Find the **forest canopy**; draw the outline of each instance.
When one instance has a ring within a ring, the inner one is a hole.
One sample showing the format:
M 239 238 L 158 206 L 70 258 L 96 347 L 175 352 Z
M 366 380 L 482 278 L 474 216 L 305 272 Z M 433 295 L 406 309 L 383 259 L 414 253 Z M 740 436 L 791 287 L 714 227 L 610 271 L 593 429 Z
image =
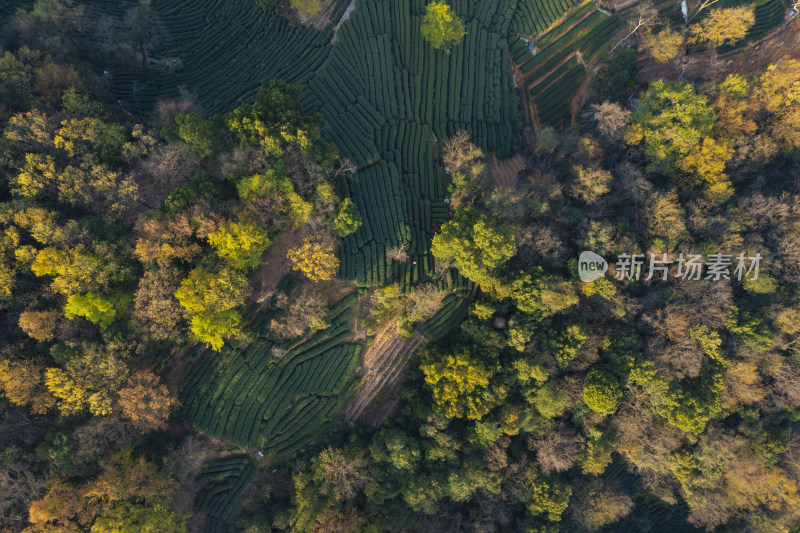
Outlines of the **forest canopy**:
M 78 0 L 13 0 L 0 6 L 0 500 L 0 530 L 15 533 L 134 532 L 345 532 L 796 531 L 800 524 L 800 64 L 793 48 L 799 22 L 781 0 L 733 3 L 640 3 L 611 11 L 606 3 L 349 1 L 185 0 L 115 3 Z

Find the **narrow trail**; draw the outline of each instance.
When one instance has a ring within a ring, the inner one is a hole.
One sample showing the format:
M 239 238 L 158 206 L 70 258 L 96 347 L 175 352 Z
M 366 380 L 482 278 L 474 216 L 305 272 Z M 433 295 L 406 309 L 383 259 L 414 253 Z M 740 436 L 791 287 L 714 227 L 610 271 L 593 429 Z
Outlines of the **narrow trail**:
M 356 6 L 356 0 L 351 0 L 351 1 L 341 18 L 336 24 L 335 29 L 338 30 L 342 23 L 349 18 L 352 12 Z
M 333 32 L 333 36 L 331 40 L 332 43 L 336 42 L 339 28 L 351 15 L 355 9 L 356 5 L 356 0 L 351 0 L 348 6 L 339 21 L 330 21 L 335 23 Z

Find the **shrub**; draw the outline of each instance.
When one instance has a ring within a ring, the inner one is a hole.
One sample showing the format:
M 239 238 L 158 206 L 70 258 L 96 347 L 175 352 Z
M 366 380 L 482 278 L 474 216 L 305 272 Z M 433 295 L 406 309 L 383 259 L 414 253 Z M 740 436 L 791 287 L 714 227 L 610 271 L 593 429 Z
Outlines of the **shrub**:
M 589 372 L 584 390 L 584 400 L 588 407 L 596 412 L 604 414 L 613 414 L 617 410 L 622 396 L 622 392 L 619 384 L 616 378 L 608 372 L 595 368 Z

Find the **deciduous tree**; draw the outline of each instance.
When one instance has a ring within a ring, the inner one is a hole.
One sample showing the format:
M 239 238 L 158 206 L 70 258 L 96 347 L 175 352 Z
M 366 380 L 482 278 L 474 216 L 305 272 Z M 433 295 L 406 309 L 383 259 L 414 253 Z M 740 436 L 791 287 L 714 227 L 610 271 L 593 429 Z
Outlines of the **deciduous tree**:
M 318 15 L 326 5 L 325 0 L 291 0 L 291 5 L 293 8 L 298 10 L 305 15 L 312 18 Z
M 44 414 L 55 405 L 55 399 L 44 386 L 43 375 L 44 368 L 32 361 L 15 361 L 1 360 L 0 365 L 0 388 L 8 400 L 13 404 L 19 406 L 30 406 L 31 411 L 35 414 Z
M 679 55 L 684 42 L 684 36 L 667 27 L 655 33 L 649 28 L 645 30 L 641 37 L 640 50 L 648 52 L 657 63 L 666 63 L 674 59 Z
M 734 41 L 744 38 L 755 21 L 753 7 L 733 7 L 712 10 L 708 16 L 700 22 L 691 26 L 690 31 L 692 35 L 690 39 L 693 42 L 709 42 L 715 49 L 729 41 Z
M 443 225 L 440 233 L 433 237 L 432 253 L 439 260 L 452 261 L 462 274 L 488 289 L 497 285 L 497 276 L 501 268 L 516 252 L 514 230 L 510 225 L 502 225 L 472 209 L 459 209 L 452 220 Z
M 336 215 L 333 221 L 333 227 L 334 233 L 340 237 L 344 237 L 353 233 L 362 225 L 362 217 L 356 205 L 349 197 L 342 201 L 337 210 Z
M 421 28 L 422 34 L 424 39 L 429 42 L 434 49 L 442 49 L 449 53 L 450 49 L 454 46 L 460 43 L 466 33 L 463 22 L 454 12 L 450 6 L 443 1 L 434 1 L 426 5 L 426 12 Z
M 213 154 L 221 148 L 222 136 L 218 126 L 211 121 L 204 119 L 197 113 L 190 113 L 179 115 L 175 118 L 176 124 L 176 133 L 180 139 L 184 141 L 198 156 L 205 158 Z
M 609 53 L 616 49 L 619 45 L 623 43 L 640 30 L 647 29 L 657 24 L 659 20 L 659 14 L 652 2 L 648 0 L 636 4 L 626 16 L 627 24 L 626 33 L 611 49 Z
M 63 321 L 65 315 L 54 309 L 47 311 L 26 311 L 20 314 L 18 325 L 28 336 L 40 342 L 44 342 L 54 340 L 58 334 L 59 326 L 59 322 Z
M 594 531 L 613 523 L 628 515 L 634 507 L 633 499 L 628 495 L 613 489 L 606 484 L 596 479 L 587 483 L 577 486 L 572 499 L 573 505 L 571 509 L 573 520 L 581 526 L 584 531 Z
M 169 533 L 188 533 L 186 522 L 186 517 L 171 510 L 163 504 L 157 504 L 152 507 L 135 504 L 127 501 L 123 501 L 98 516 L 91 528 L 91 533 L 119 533 L 123 531 L 131 531 Z
M 127 133 L 125 128 L 118 124 L 104 121 L 96 117 L 67 118 L 61 122 L 61 126 L 55 133 L 53 140 L 54 146 L 62 150 L 69 156 L 90 165 L 108 164 L 113 166 L 120 162 L 121 148 L 127 140 Z
M 494 406 L 499 399 L 490 387 L 490 378 L 493 372 L 466 349 L 460 348 L 450 355 L 430 349 L 425 358 L 429 362 L 419 366 L 425 376 L 425 381 L 431 388 L 437 411 L 446 418 L 463 418 L 479 420 Z
M 653 163 L 673 172 L 678 158 L 685 155 L 710 135 L 716 117 L 706 97 L 697 93 L 693 86 L 687 82 L 670 82 L 662 80 L 656 80 L 651 83 L 641 99 L 641 109 L 633 113 L 633 121 L 641 126 L 646 154 L 652 159 Z
M 798 72 L 800 72 L 800 61 L 794 60 L 788 60 L 775 65 L 771 65 L 758 81 L 755 92 L 756 96 L 768 111 L 774 114 L 775 120 L 773 127 L 774 132 L 791 146 L 800 146 L 800 93 L 798 78 Z
M 128 380 L 127 385 L 118 392 L 119 402 L 123 417 L 132 421 L 133 425 L 143 433 L 153 430 L 165 429 L 168 417 L 178 405 L 178 401 L 160 381 L 158 376 L 147 370 L 134 372 Z
M 284 293 L 280 291 L 276 296 L 276 307 L 284 311 L 282 315 L 270 321 L 270 331 L 282 338 L 287 339 L 297 338 L 307 331 L 316 331 L 326 328 L 328 324 L 325 319 L 328 311 L 326 303 L 322 295 L 312 292 L 308 292 L 298 295 L 292 294 L 291 298 Z
M 142 334 L 145 340 L 154 341 L 164 341 L 179 337 L 178 326 L 183 317 L 181 306 L 175 297 L 175 293 L 179 287 L 179 280 L 177 272 L 173 269 L 163 268 L 162 269 L 145 271 L 140 280 L 138 288 L 135 294 L 131 314 L 133 323 Z
M 366 485 L 370 478 L 367 461 L 362 457 L 358 455 L 353 456 L 347 455 L 340 449 L 328 447 L 312 460 L 313 476 L 316 482 L 320 483 L 319 490 L 324 497 L 330 493 L 340 502 L 353 500 Z
M 462 172 L 474 179 L 482 173 L 485 167 L 483 160 L 485 155 L 482 150 L 473 143 L 468 132 L 464 130 L 460 130 L 452 137 L 445 140 L 443 147 L 442 160 L 446 168 L 453 172 Z
M 116 254 L 117 250 L 112 246 L 102 242 L 95 242 L 91 248 L 81 245 L 66 250 L 48 247 L 38 251 L 31 266 L 32 272 L 37 276 L 53 276 L 51 286 L 54 291 L 66 295 L 90 292 L 104 292 L 117 283 L 122 283 L 130 279 L 131 273 L 130 267 L 122 262 Z
M 188 277 L 182 281 L 180 287 L 176 292 L 175 296 L 184 308 L 190 313 L 199 313 L 207 311 L 223 311 L 235 308 L 243 304 L 251 291 L 246 276 L 232 269 L 224 269 L 217 273 L 211 272 L 199 266 L 191 271 Z
M 335 255 L 333 247 L 331 243 L 321 239 L 316 239 L 312 236 L 307 236 L 302 245 L 288 250 L 287 257 L 292 263 L 294 269 L 301 272 L 314 282 L 325 281 L 333 279 L 341 261 Z
M 234 269 L 225 269 L 216 274 L 201 268 L 195 268 L 182 283 L 174 295 L 190 315 L 190 329 L 195 338 L 210 345 L 216 350 L 221 349 L 225 339 L 237 335 L 240 331 L 241 316 L 235 308 L 241 306 L 252 291 L 247 279 L 244 275 Z
M 101 471 L 99 476 L 88 484 L 84 491 L 85 497 L 106 506 L 125 500 L 156 505 L 170 500 L 177 490 L 177 483 L 167 475 L 159 470 L 156 464 L 149 461 L 143 456 L 134 457 L 129 449 L 115 454 L 100 462 Z
M 219 256 L 225 260 L 231 267 L 242 270 L 257 267 L 261 262 L 261 256 L 271 243 L 266 231 L 254 224 L 246 222 L 238 222 L 228 221 L 208 236 L 209 242 Z
M 258 145 L 270 155 L 281 156 L 288 145 L 295 145 L 304 151 L 308 150 L 320 139 L 319 124 L 322 118 L 319 114 L 308 116 L 302 114 L 302 107 L 297 99 L 301 88 L 278 81 L 272 81 L 269 86 L 260 90 L 253 104 L 245 104 L 237 108 L 228 115 L 227 120 L 228 127 L 241 138 L 244 143 L 250 145 Z
M 621 137 L 624 130 L 630 120 L 631 112 L 620 105 L 620 104 L 613 102 L 606 101 L 592 106 L 593 112 L 593 117 L 596 122 L 598 132 L 603 136 L 612 141 L 618 141 Z
M 517 274 L 511 282 L 510 287 L 510 295 L 518 309 L 523 312 L 541 317 L 545 317 L 565 310 L 579 302 L 573 284 L 556 275 L 547 273 L 540 267 L 535 267 L 526 272 Z
M 113 410 L 116 393 L 127 378 L 129 370 L 123 359 L 123 354 L 112 345 L 100 347 L 86 344 L 83 348 L 83 354 L 73 357 L 66 363 L 65 368 L 48 368 L 45 373 L 45 384 L 52 395 L 57 399 L 59 411 L 64 415 L 77 414 L 86 409 L 95 415 L 109 415 Z
M 572 168 L 575 174 L 575 180 L 570 190 L 572 196 L 590 205 L 596 203 L 602 196 L 610 191 L 610 187 L 613 177 L 609 171 L 599 168 L 587 168 L 582 165 L 577 165 Z
M 604 414 L 613 414 L 618 408 L 622 395 L 622 391 L 616 378 L 609 373 L 595 367 L 589 372 L 584 390 L 584 400 L 589 408 L 597 412 Z
M 108 328 L 116 319 L 118 312 L 117 306 L 115 302 L 98 294 L 89 292 L 83 295 L 77 294 L 69 294 L 64 310 L 64 314 L 66 318 L 71 319 L 77 316 L 81 316 L 104 329 Z

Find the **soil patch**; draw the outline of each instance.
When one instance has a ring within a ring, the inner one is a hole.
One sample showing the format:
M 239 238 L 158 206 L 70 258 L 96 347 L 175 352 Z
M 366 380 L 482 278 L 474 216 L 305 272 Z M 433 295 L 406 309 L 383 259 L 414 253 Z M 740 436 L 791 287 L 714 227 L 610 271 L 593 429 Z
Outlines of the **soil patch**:
M 488 163 L 488 167 L 489 175 L 496 186 L 511 187 L 515 184 L 517 177 L 525 168 L 525 162 L 522 156 L 518 154 L 508 159 L 501 161 L 497 159 L 494 152 L 489 154 Z
M 284 232 L 278 241 L 272 244 L 263 258 L 261 264 L 255 271 L 251 280 L 254 291 L 249 301 L 256 301 L 265 294 L 273 292 L 277 288 L 279 281 L 292 271 L 292 263 L 286 256 L 289 249 L 300 246 L 305 238 L 312 232 L 309 226 L 304 226 Z
M 330 1 L 320 12 L 320 13 L 313 17 L 307 15 L 296 9 L 293 10 L 294 16 L 302 25 L 313 27 L 318 30 L 324 30 L 327 25 L 339 22 L 329 20 L 333 13 L 336 7 L 336 1 Z
M 403 340 L 397 331 L 394 321 L 376 335 L 371 344 L 366 350 L 360 370 L 362 377 L 361 383 L 348 401 L 343 412 L 344 416 L 351 420 L 361 419 L 370 426 L 377 427 L 390 415 L 399 402 L 402 383 L 402 371 L 413 353 L 427 342 L 427 338 L 419 332 L 409 340 Z

